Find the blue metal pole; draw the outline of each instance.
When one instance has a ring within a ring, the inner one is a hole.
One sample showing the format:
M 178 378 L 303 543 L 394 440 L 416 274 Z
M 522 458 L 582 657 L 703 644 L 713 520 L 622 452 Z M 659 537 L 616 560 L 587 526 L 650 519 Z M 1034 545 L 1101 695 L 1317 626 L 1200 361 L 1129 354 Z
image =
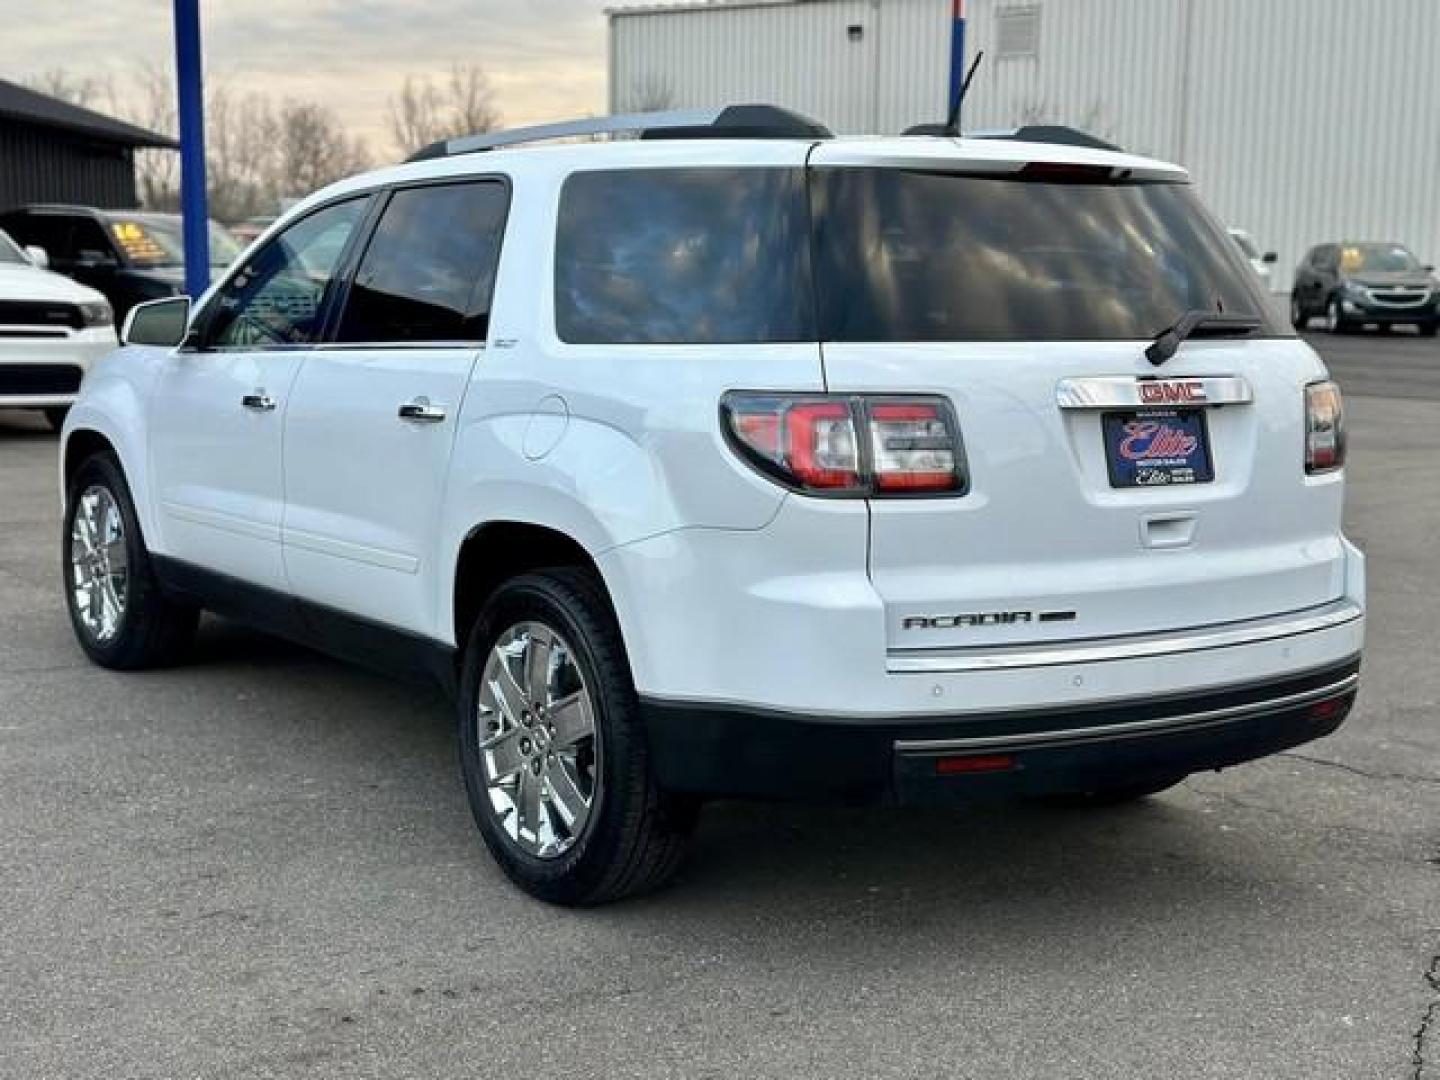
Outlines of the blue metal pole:
M 174 0 L 174 12 L 179 123 L 181 148 L 181 200 L 185 265 L 185 287 L 188 294 L 197 298 L 209 284 L 208 220 L 204 134 L 202 57 L 198 0 Z
M 951 109 L 961 89 L 965 72 L 965 0 L 952 0 L 951 43 L 949 90 L 946 102 L 946 113 Z

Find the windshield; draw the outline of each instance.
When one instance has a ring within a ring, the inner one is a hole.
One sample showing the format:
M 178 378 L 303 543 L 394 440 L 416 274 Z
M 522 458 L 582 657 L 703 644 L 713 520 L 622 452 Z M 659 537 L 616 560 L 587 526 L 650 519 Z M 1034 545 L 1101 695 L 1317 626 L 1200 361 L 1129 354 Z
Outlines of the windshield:
M 29 265 L 29 261 L 21 250 L 4 231 L 0 231 L 0 264 L 8 264 Z
M 130 218 L 113 218 L 109 224 L 110 230 L 127 261 L 141 267 L 184 266 L 184 248 L 181 220 L 178 216 L 138 215 Z M 239 245 L 227 231 L 213 221 L 209 223 L 209 256 L 212 267 L 227 267 L 241 252 Z
M 1198 203 L 1187 184 L 981 177 L 884 168 L 817 169 L 813 191 L 818 223 L 815 248 L 822 339 L 837 341 L 1030 341 L 1151 339 L 1188 310 L 1201 310 L 1260 319 L 1262 334 L 1289 333 L 1270 309 L 1238 247 Z
M 1402 245 L 1373 243 L 1369 244 L 1349 244 L 1341 248 L 1340 269 L 1345 274 L 1418 272 L 1422 268 L 1417 258 Z

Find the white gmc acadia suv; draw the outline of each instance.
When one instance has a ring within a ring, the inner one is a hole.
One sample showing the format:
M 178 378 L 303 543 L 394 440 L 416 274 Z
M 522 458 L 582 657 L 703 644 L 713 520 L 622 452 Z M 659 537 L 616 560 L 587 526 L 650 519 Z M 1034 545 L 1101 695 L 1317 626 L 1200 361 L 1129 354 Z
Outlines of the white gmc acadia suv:
M 434 674 L 457 694 L 462 773 L 484 842 L 518 885 L 549 902 L 596 903 L 657 885 L 673 872 L 704 797 L 916 800 L 1014 795 L 1098 802 L 1132 798 L 1332 732 L 1353 704 L 1363 637 L 1364 558 L 1341 534 L 1344 440 L 1340 395 L 1316 356 L 1272 310 L 1240 253 L 1173 165 L 1079 145 L 939 136 L 843 139 L 780 109 L 751 107 L 611 119 L 457 140 L 314 194 L 273 225 L 203 298 L 158 300 L 131 313 L 122 348 L 94 370 L 64 429 L 65 595 L 82 648 L 100 665 L 129 670 L 175 661 L 206 608 L 367 663 Z M 518 148 L 526 140 L 624 129 L 644 138 Z

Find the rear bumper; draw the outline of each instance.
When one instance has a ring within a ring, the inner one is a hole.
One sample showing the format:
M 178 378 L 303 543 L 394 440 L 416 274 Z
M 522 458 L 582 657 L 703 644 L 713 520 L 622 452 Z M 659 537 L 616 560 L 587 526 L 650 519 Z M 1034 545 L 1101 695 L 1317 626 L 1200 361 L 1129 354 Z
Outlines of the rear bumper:
M 937 717 L 829 718 L 696 703 L 641 699 L 653 765 L 660 783 L 671 790 L 715 796 L 859 802 L 925 802 L 1014 797 L 1089 790 L 1108 785 L 1141 783 L 1234 765 L 1298 745 L 1334 731 L 1348 715 L 1359 685 L 1359 657 L 1297 675 L 1183 694 L 1057 708 Z M 966 772 L 965 759 L 988 758 L 995 771 Z

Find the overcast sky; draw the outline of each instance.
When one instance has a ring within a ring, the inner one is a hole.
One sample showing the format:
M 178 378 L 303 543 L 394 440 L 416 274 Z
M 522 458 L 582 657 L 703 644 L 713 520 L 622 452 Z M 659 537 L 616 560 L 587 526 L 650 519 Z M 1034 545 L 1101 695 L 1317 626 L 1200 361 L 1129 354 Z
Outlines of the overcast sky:
M 489 74 L 505 125 L 605 112 L 606 27 L 603 10 L 618 0 L 200 0 L 208 77 L 223 79 L 241 93 L 252 89 L 326 104 L 382 154 L 390 150 L 384 127 L 387 99 L 398 91 L 406 75 L 443 74 L 457 61 L 479 61 Z M 58 67 L 80 74 L 111 73 L 121 88 L 136 61 L 173 64 L 171 29 L 172 0 L 0 0 L 0 77 L 16 82 Z

